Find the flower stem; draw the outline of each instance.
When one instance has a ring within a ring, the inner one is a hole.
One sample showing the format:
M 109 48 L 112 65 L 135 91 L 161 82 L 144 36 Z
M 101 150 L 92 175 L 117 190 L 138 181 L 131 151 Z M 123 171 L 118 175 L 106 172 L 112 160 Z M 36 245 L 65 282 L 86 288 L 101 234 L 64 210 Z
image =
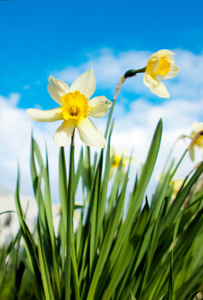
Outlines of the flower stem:
M 115 94 L 113 98 L 114 99 L 116 100 L 117 97 L 119 92 L 122 85 L 126 79 L 127 78 L 131 77 L 136 76 L 136 74 L 140 73 L 144 73 L 146 71 L 146 67 L 143 68 L 139 69 L 136 69 L 138 70 L 132 69 L 127 71 L 122 75 L 116 88 Z
M 73 131 L 70 153 L 70 157 L 69 178 L 68 190 L 67 209 L 67 234 L 66 255 L 66 261 L 65 280 L 65 300 L 70 300 L 71 298 L 71 240 L 73 228 L 73 192 L 74 172 L 74 133 Z
M 146 67 L 136 70 L 134 69 L 129 70 L 123 75 L 125 79 L 129 77 L 132 77 L 139 73 L 144 73 L 146 71 Z
M 74 146 L 74 141 L 75 133 L 75 129 L 74 127 L 73 133 L 71 139 L 71 146 Z
M 116 99 L 117 99 L 118 94 L 122 85 L 126 79 L 126 78 L 134 76 L 138 73 L 142 73 L 146 71 L 146 67 L 144 67 L 144 68 L 136 70 L 133 69 L 129 70 L 122 75 L 120 79 L 116 88 L 115 93 L 113 99 L 113 103 L 111 109 L 109 113 L 109 115 L 106 128 L 105 135 L 105 139 L 107 136 L 108 132 L 112 116 Z

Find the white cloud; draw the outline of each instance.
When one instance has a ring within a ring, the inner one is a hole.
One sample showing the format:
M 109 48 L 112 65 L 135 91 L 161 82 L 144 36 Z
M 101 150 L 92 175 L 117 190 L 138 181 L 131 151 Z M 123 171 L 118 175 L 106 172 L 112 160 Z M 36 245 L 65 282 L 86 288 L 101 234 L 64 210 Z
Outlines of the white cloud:
M 61 70 L 56 70 L 53 75 L 65 81 L 69 84 L 85 71 L 90 68 L 94 70 L 97 82 L 97 88 L 104 89 L 110 89 L 113 93 L 120 77 L 125 72 L 130 69 L 137 69 L 145 67 L 151 53 L 147 51 L 127 51 L 116 54 L 110 49 L 101 49 L 100 51 L 88 54 L 88 60 L 79 66 L 68 66 Z M 164 83 L 170 91 L 171 98 L 175 98 L 192 99 L 200 100 L 203 96 L 202 72 L 203 68 L 203 54 L 197 55 L 186 50 L 177 49 L 172 51 L 175 53 L 175 63 L 179 66 L 181 70 L 175 78 L 170 80 L 165 80 Z M 129 78 L 122 87 L 121 92 L 132 92 L 143 96 L 157 99 L 143 83 L 143 74 L 139 74 L 135 77 Z
M 51 143 L 52 147 L 52 156 L 50 153 L 51 159 L 54 152 L 56 154 L 57 148 L 52 145 L 52 139 L 50 134 L 46 132 L 47 128 L 46 125 L 42 130 L 38 124 L 34 124 L 27 115 L 25 110 L 17 108 L 12 105 L 13 103 L 14 96 L 12 93 L 8 98 L 0 97 L 0 125 L 1 129 L 0 136 L 0 141 L 1 145 L 0 150 L 0 166 L 1 170 L 0 179 L 0 188 L 4 189 L 10 192 L 14 191 L 16 182 L 17 174 L 17 160 L 19 161 L 21 178 L 22 180 L 21 189 L 24 194 L 32 194 L 31 180 L 30 171 L 30 150 L 31 130 L 33 127 L 34 136 L 36 136 L 41 148 L 44 150 L 44 138 L 49 146 Z
M 126 81 L 122 87 L 115 106 L 114 114 L 116 121 L 112 138 L 112 142 L 117 151 L 121 151 L 124 148 L 133 147 L 135 156 L 139 158 L 140 162 L 144 161 L 157 123 L 159 118 L 163 117 L 163 137 L 156 172 L 160 171 L 173 143 L 178 136 L 182 134 L 189 134 L 191 130 L 190 126 L 195 121 L 202 122 L 203 116 L 203 86 L 201 77 L 201 73 L 203 68 L 203 55 L 196 55 L 187 51 L 177 50 L 175 58 L 177 65 L 181 66 L 181 71 L 176 79 L 165 82 L 171 94 L 171 99 L 164 101 L 161 98 L 155 105 L 147 101 L 148 97 L 157 99 L 142 82 L 143 78 L 142 74 L 138 74 L 137 78 L 132 78 Z M 14 106 L 20 99 L 20 94 L 12 94 L 7 98 L 0 96 L 0 141 L 1 145 L 0 152 L 0 166 L 1 170 L 0 187 L 9 191 L 13 192 L 15 188 L 17 168 L 16 158 L 19 159 L 21 174 L 21 191 L 25 194 L 31 194 L 32 192 L 29 161 L 31 128 L 33 128 L 34 136 L 39 144 L 44 156 L 44 140 L 46 140 L 48 151 L 53 202 L 58 202 L 58 148 L 52 138 L 55 131 L 59 123 L 39 123 L 31 121 L 25 111 Z M 113 94 L 119 77 L 127 70 L 131 68 L 142 68 L 151 54 L 147 52 L 137 52 L 133 51 L 123 52 L 116 55 L 110 49 L 103 49 L 97 53 L 89 54 L 87 62 L 77 67 L 73 66 L 69 66 L 60 71 L 56 71 L 53 76 L 65 80 L 69 85 L 78 76 L 89 68 L 93 66 L 97 82 L 97 87 L 109 91 Z M 190 141 L 186 140 L 178 142 L 174 154 L 178 159 Z M 179 176 L 187 174 L 194 165 L 187 155 Z M 95 124 L 97 125 L 100 131 L 104 132 L 105 124 L 106 119 L 94 119 Z M 78 156 L 81 144 L 77 134 L 76 139 L 76 156 Z M 128 91 L 129 92 L 143 95 L 137 99 L 131 93 L 131 102 L 127 98 Z M 203 158 L 200 153 L 196 148 L 197 161 Z M 135 172 L 140 166 L 136 165 L 132 168 Z

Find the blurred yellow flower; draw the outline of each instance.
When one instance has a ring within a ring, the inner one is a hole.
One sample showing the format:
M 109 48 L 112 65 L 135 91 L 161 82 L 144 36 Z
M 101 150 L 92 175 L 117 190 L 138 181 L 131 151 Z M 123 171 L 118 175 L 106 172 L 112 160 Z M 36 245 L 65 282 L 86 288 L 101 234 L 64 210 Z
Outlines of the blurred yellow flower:
M 174 199 L 178 193 L 184 181 L 184 179 L 180 178 L 178 179 L 171 179 L 169 183 L 170 184 L 168 185 L 173 187 L 172 194 L 172 199 Z M 158 173 L 156 177 L 156 178 L 160 183 L 164 183 L 166 176 L 166 174 L 162 173 Z M 174 171 L 175 170 L 171 170 L 171 175 Z M 176 171 L 176 175 L 178 172 L 179 171 Z
M 174 64 L 174 58 L 170 56 L 174 54 L 174 53 L 168 50 L 160 50 L 152 55 L 149 59 L 146 68 L 144 78 L 144 84 L 149 87 L 151 91 L 155 94 L 160 97 L 167 98 L 169 98 L 169 93 L 165 86 L 160 80 L 161 79 L 169 79 L 174 77 L 178 73 L 180 69 Z
M 116 155 L 115 152 L 114 148 L 112 146 L 110 149 L 110 157 L 113 158 L 112 165 L 110 170 L 109 179 L 113 176 L 113 172 L 115 168 L 118 168 L 122 158 L 122 166 L 123 168 L 128 164 L 131 162 L 132 163 L 134 163 L 138 161 L 136 158 L 132 157 L 125 157 L 124 158 L 123 153 L 127 151 L 128 150 L 124 150 Z
M 203 150 L 203 134 L 201 135 L 196 139 L 192 145 L 189 150 L 190 157 L 193 161 L 194 159 L 194 147 L 197 146 L 202 152 Z M 203 123 L 194 122 L 192 125 L 192 130 L 193 130 L 190 136 L 191 139 L 193 139 L 195 135 L 201 132 L 203 132 Z
M 182 185 L 183 185 L 184 179 L 183 179 L 179 178 L 181 179 L 171 180 L 169 184 L 170 185 L 174 186 L 173 187 L 172 195 L 172 199 L 174 199 L 178 193 Z
M 90 69 L 77 78 L 70 87 L 62 81 L 54 78 L 50 75 L 48 89 L 50 95 L 60 106 L 60 107 L 45 111 L 34 109 L 28 109 L 27 113 L 33 120 L 41 122 L 51 122 L 60 120 L 64 120 L 60 127 L 56 131 L 54 135 L 54 139 L 58 146 L 64 146 L 68 145 L 73 134 L 75 126 L 78 130 L 80 138 L 86 145 L 99 148 L 103 148 L 105 144 L 105 138 L 89 118 L 88 116 L 99 118 L 105 116 L 108 112 L 112 104 L 106 97 L 102 96 L 95 97 L 89 101 L 88 101 L 95 91 L 96 83 L 94 73 L 92 69 Z

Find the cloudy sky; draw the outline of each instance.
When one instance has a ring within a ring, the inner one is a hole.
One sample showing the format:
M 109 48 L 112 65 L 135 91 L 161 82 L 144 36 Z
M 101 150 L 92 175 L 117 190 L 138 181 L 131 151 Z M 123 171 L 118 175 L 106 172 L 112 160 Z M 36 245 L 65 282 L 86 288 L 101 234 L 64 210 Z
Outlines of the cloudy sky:
M 15 0 L 11 1 L 0 1 L 0 105 L 0 188 L 9 192 L 14 192 L 15 188 L 18 158 L 21 172 L 21 193 L 28 195 L 32 195 L 29 165 L 29 156 L 31 127 L 43 153 L 45 140 L 47 142 L 54 202 L 57 202 L 57 174 L 58 148 L 52 138 L 58 124 L 54 123 L 37 123 L 30 120 L 26 113 L 27 108 L 34 108 L 48 109 L 56 107 L 47 90 L 48 79 L 49 75 L 65 81 L 70 85 L 77 77 L 89 68 L 93 68 L 95 74 L 97 87 L 95 95 L 104 95 L 111 100 L 114 94 L 117 83 L 121 75 L 129 69 L 144 67 L 151 54 L 161 49 L 169 49 L 175 53 L 174 59 L 181 70 L 176 78 L 164 82 L 170 92 L 170 99 L 162 99 L 151 93 L 149 89 L 143 84 L 143 74 L 127 80 L 122 87 L 117 100 L 114 113 L 115 125 L 112 142 L 116 151 L 120 151 L 124 148 L 134 148 L 134 155 L 143 163 L 155 128 L 159 118 L 163 118 L 163 135 L 160 154 L 157 164 L 157 173 L 160 169 L 175 139 L 182 134 L 190 134 L 192 122 L 203 122 L 203 25 L 202 18 L 203 2 L 197 0 L 191 1 L 166 1 L 162 0 L 152 1 L 136 1 L 132 0 L 122 1 L 96 1 L 90 0 L 84 1 L 50 0 Z M 188 140 L 178 142 L 174 155 L 177 160 L 188 144 Z M 185 175 L 194 165 L 187 157 L 183 168 L 179 173 Z M 98 128 L 104 132 L 106 119 L 95 120 Z M 202 154 L 196 151 L 196 162 L 202 158 Z M 80 143 L 77 138 L 78 148 L 79 153 Z

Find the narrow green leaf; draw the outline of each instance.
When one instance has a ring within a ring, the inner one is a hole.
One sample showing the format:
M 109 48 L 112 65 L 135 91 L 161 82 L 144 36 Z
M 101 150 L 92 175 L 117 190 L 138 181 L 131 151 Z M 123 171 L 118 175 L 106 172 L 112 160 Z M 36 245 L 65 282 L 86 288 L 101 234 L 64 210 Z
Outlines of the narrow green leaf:
M 97 284 L 101 275 L 103 268 L 109 254 L 110 248 L 111 250 L 112 242 L 118 225 L 118 221 L 120 218 L 121 213 L 122 215 L 125 196 L 127 181 L 127 174 L 124 181 L 124 185 L 118 200 L 118 203 L 114 210 L 114 213 L 112 217 L 111 222 L 108 227 L 104 242 L 103 243 L 100 255 L 94 273 L 87 297 L 87 300 L 90 300 L 94 298 L 94 294 L 97 287 Z
M 137 184 L 136 191 L 134 197 L 129 205 L 128 212 L 125 221 L 122 226 L 118 234 L 117 240 L 114 248 L 111 254 L 106 267 L 110 273 L 115 263 L 123 245 L 129 237 L 133 222 L 137 212 L 142 202 L 145 191 L 152 173 L 155 164 L 159 149 L 162 131 L 162 121 L 160 120 L 157 126 L 152 142 L 150 147 L 145 165 L 143 167 L 142 172 Z
M 73 219 L 73 209 L 74 197 L 73 193 L 74 173 L 74 146 L 71 145 L 70 154 L 70 159 L 69 180 L 68 190 L 67 209 L 67 219 L 66 223 L 67 233 L 66 256 L 65 275 L 65 299 L 70 300 L 71 298 L 71 248 L 72 233 L 73 227 L 72 229 L 73 223 L 72 225 Z
M 55 300 L 53 299 L 55 299 L 51 283 L 51 274 L 49 273 L 49 269 L 47 265 L 46 257 L 45 252 L 43 246 L 41 231 L 40 225 L 40 221 L 38 218 L 37 234 L 38 232 L 38 251 L 40 268 L 42 279 L 44 290 L 45 295 L 45 299 Z
M 19 190 L 20 186 L 20 177 L 19 168 L 18 166 L 17 182 L 16 186 L 15 199 L 16 207 L 19 219 L 19 222 L 22 230 L 22 234 L 24 241 L 25 245 L 25 249 L 28 257 L 28 267 L 32 277 L 32 284 L 35 291 L 35 294 L 38 299 L 42 300 L 44 299 L 44 295 L 42 289 L 42 284 L 41 279 L 38 262 L 36 254 L 36 246 L 33 237 L 28 228 L 26 224 L 25 219 L 20 202 Z
M 64 224 L 65 228 L 65 231 L 67 231 L 67 202 L 68 194 L 67 181 L 67 177 L 66 164 L 64 147 L 60 147 L 59 152 L 59 190 L 60 194 L 61 210 Z M 66 236 L 63 236 L 63 238 L 66 242 Z
M 49 178 L 48 161 L 47 148 L 46 151 L 46 166 L 44 170 L 45 191 L 45 197 L 44 195 L 45 201 L 45 208 L 46 216 L 48 227 L 50 237 L 51 241 L 51 245 L 53 265 L 53 273 L 55 281 L 56 295 L 56 299 L 60 299 L 61 297 L 60 285 L 59 278 L 59 267 L 57 261 L 56 252 L 55 235 L 53 222 L 52 205 L 51 200 L 50 185 Z

